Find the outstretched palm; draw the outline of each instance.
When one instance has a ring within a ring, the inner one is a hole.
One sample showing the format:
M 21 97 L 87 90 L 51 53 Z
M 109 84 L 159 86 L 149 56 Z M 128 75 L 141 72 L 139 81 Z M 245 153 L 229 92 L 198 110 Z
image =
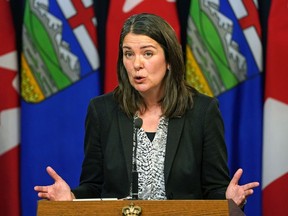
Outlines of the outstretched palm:
M 238 169 L 234 175 L 227 188 L 226 193 L 226 198 L 228 199 L 232 199 L 237 205 L 241 207 L 245 204 L 246 200 L 247 197 L 253 194 L 254 191 L 253 190 L 254 188 L 259 186 L 259 183 L 257 182 L 252 182 L 242 185 L 238 185 L 238 183 L 242 175 L 243 171 L 242 169 Z
M 36 186 L 35 185 L 34 190 L 38 192 L 38 197 L 45 199 L 56 201 L 65 201 L 72 200 L 73 198 L 70 187 L 51 167 L 47 167 L 47 169 L 46 169 L 48 173 L 53 179 L 55 181 L 54 184 L 46 186 Z

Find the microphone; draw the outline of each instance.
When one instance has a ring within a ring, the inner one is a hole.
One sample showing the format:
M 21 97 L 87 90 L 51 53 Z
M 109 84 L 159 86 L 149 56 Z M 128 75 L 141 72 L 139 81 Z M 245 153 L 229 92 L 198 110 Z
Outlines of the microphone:
M 138 131 L 141 127 L 143 123 L 143 121 L 141 118 L 137 117 L 134 121 L 134 125 L 135 131 L 134 130 L 135 144 L 133 153 L 132 164 L 132 198 L 133 200 L 137 200 L 138 198 L 138 180 L 137 163 L 136 164 L 137 157 L 137 150 L 138 142 L 137 137 Z

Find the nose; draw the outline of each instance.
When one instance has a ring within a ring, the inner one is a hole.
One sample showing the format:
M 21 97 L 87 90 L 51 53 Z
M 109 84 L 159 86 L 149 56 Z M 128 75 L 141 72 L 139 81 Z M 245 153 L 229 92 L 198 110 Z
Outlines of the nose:
M 141 56 L 137 56 L 136 54 L 134 61 L 134 67 L 136 71 L 138 71 L 143 68 L 143 62 Z

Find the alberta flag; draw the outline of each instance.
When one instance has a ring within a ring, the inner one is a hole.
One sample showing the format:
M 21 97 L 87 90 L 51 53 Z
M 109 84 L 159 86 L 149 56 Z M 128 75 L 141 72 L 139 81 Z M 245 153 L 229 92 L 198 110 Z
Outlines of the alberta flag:
M 64 1 L 60 0 L 50 1 L 43 1 L 32 0 L 26 1 L 24 19 L 22 40 L 21 71 L 22 120 L 21 175 L 21 195 L 23 216 L 35 215 L 38 197 L 32 188 L 36 185 L 46 185 L 54 182 L 47 174 L 45 168 L 49 165 L 53 167 L 72 188 L 78 185 L 83 155 L 84 124 L 88 103 L 91 98 L 100 94 L 99 65 L 99 60 L 97 48 L 97 22 L 93 7 L 93 1 Z
M 240 1 L 231 0 L 215 1 L 210 1 L 192 0 L 190 6 L 190 13 L 188 18 L 186 55 L 187 63 L 187 80 L 200 91 L 207 94 L 218 98 L 225 125 L 225 135 L 227 143 L 229 169 L 230 167 L 231 177 L 238 168 L 243 168 L 244 172 L 241 179 L 240 184 L 255 181 L 261 182 L 262 144 L 262 110 L 263 104 L 262 99 L 263 95 L 262 86 L 263 79 L 262 70 L 262 55 L 261 32 L 258 14 L 258 9 L 257 1 L 250 0 Z M 253 196 L 248 198 L 248 202 L 245 208 L 246 215 L 258 215 L 261 211 L 261 191 L 258 187 L 254 192 Z

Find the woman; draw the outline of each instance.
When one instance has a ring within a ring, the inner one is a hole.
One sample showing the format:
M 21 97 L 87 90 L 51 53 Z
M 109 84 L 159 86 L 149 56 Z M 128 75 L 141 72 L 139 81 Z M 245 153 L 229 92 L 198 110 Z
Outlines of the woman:
M 248 197 L 259 184 L 257 181 L 240 186 L 238 182 L 243 172 L 240 168 L 230 182 L 227 161 L 227 153 L 225 144 L 223 123 L 216 99 L 201 94 L 187 84 L 184 79 L 185 69 L 182 52 L 175 33 L 171 26 L 164 19 L 152 14 L 139 14 L 131 17 L 125 22 L 120 35 L 118 62 L 118 78 L 119 86 L 111 93 L 94 98 L 89 105 L 86 121 L 85 154 L 79 187 L 72 190 L 66 183 L 50 166 L 46 170 L 55 181 L 53 185 L 35 187 L 39 197 L 51 200 L 71 200 L 75 198 L 121 198 L 130 197 L 132 192 L 132 167 L 133 157 L 136 157 L 137 170 L 139 175 L 138 186 L 140 199 L 233 199 L 237 205 L 242 206 Z M 135 118 L 141 118 L 144 122 L 139 130 L 135 130 L 134 122 Z

